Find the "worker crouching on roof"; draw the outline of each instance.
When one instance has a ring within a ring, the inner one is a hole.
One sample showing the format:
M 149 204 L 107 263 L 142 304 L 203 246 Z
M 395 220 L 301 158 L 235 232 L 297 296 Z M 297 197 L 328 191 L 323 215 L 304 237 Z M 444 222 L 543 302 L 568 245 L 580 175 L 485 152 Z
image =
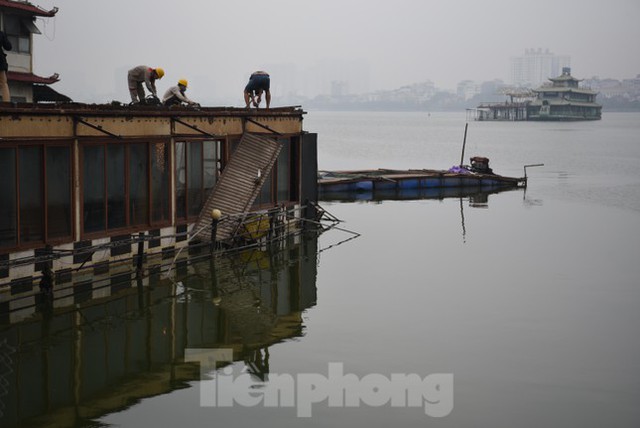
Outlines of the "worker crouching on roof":
M 185 79 L 180 79 L 176 85 L 169 88 L 165 93 L 162 100 L 163 105 L 168 106 L 184 103 L 191 105 L 195 105 L 199 104 L 190 99 L 185 95 L 188 85 L 188 81 Z
M 161 79 L 165 74 L 163 68 L 153 68 L 143 65 L 141 65 L 128 70 L 128 85 L 131 97 L 132 103 L 145 102 L 145 94 L 143 82 L 151 93 L 151 94 L 157 97 L 157 92 L 155 84 L 155 79 Z
M 255 71 L 250 77 L 249 81 L 244 90 L 244 100 L 248 109 L 252 103 L 257 108 L 260 104 L 263 92 L 265 92 L 266 108 L 270 107 L 271 96 L 270 91 L 270 75 L 264 71 Z

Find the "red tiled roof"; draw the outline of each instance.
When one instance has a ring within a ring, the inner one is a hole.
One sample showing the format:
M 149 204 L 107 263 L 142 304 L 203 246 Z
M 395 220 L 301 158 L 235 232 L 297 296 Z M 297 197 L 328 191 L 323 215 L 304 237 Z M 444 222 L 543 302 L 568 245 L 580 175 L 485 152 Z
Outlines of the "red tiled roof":
M 7 71 L 7 81 L 15 81 L 31 83 L 50 84 L 54 83 L 59 81 L 59 75 L 56 73 L 49 77 L 42 77 L 29 73 L 18 72 L 12 71 Z
M 35 16 L 49 17 L 53 17 L 57 12 L 59 8 L 55 7 L 49 11 L 45 11 L 45 10 L 28 2 L 20 2 L 8 0 L 0 0 L 0 8 L 4 8 L 11 9 L 16 11 L 20 11 L 27 12 Z

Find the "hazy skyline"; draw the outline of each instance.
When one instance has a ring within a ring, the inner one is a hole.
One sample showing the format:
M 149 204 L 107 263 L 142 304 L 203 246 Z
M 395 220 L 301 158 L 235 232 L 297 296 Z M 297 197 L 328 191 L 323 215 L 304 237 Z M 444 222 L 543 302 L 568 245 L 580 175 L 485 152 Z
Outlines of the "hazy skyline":
M 426 0 L 399 0 L 385 3 L 359 0 L 335 0 L 313 1 L 290 0 L 219 2 L 188 0 L 174 4 L 147 0 L 102 2 L 94 0 L 32 0 L 47 11 L 55 6 L 61 8 L 55 18 L 38 19 L 36 23 L 44 34 L 34 37 L 34 73 L 45 76 L 60 72 L 61 80 L 52 87 L 78 101 L 94 102 L 129 101 L 125 72 L 135 65 L 163 66 L 167 75 L 157 84 L 160 93 L 183 76 L 190 81 L 189 93 L 194 99 L 241 105 L 243 88 L 250 73 L 258 69 L 288 69 L 287 77 L 272 73 L 274 92 L 279 83 L 305 91 L 300 82 L 324 78 L 305 74 L 344 73 L 345 64 L 359 64 L 368 71 L 366 86 L 369 90 L 390 89 L 431 79 L 438 88 L 453 89 L 460 80 L 484 81 L 499 78 L 509 82 L 509 58 L 523 55 L 525 48 L 544 48 L 556 54 L 570 56 L 573 74 L 580 78 L 600 77 L 627 78 L 640 74 L 640 58 L 637 42 L 640 38 L 640 3 L 636 0 L 613 0 L 606 2 L 493 0 L 482 2 L 467 0 L 432 1 Z M 326 64 L 337 64 L 335 72 Z

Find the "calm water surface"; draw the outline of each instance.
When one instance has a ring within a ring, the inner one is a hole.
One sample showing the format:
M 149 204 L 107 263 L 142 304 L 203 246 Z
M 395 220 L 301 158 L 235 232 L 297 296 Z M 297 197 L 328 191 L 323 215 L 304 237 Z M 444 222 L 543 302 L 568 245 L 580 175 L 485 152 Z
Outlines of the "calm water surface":
M 640 114 L 605 113 L 602 121 L 586 123 L 469 123 L 465 161 L 474 154 L 489 157 L 494 172 L 520 177 L 525 164 L 545 163 L 545 167 L 529 169 L 529 188 L 473 197 L 396 201 L 322 202 L 325 209 L 345 222 L 340 226 L 362 234 L 357 239 L 332 247 L 351 235 L 335 230 L 291 246 L 285 253 L 247 255 L 224 267 L 207 264 L 185 271 L 180 284 L 157 282 L 152 293 L 131 294 L 117 306 L 98 306 L 92 323 L 86 321 L 90 311 L 69 315 L 72 327 L 45 330 L 42 322 L 3 331 L 16 345 L 21 367 L 42 367 L 48 382 L 39 382 L 24 374 L 8 376 L 8 382 L 25 382 L 17 396 L 5 396 L 5 421 L 18 421 L 32 402 L 46 410 L 37 421 L 21 418 L 27 426 L 54 425 L 57 397 L 64 412 L 90 416 L 85 420 L 70 418 L 78 423 L 131 427 L 217 426 L 490 427 L 640 427 Z M 226 346 L 235 348 L 233 367 L 253 373 L 326 374 L 329 362 L 343 363 L 345 372 L 358 375 L 404 373 L 452 373 L 454 377 L 454 410 L 444 418 L 427 417 L 420 408 L 329 408 L 325 402 L 314 407 L 312 419 L 298 419 L 293 408 L 236 407 L 225 409 L 200 406 L 201 388 L 212 380 L 199 381 L 193 365 L 183 363 L 185 348 Z M 305 119 L 305 129 L 319 134 L 319 168 L 328 170 L 370 168 L 447 168 L 459 162 L 466 117 L 462 114 L 310 112 Z M 79 336 L 95 342 L 93 348 L 78 344 Z M 69 348 L 58 354 L 55 347 Z

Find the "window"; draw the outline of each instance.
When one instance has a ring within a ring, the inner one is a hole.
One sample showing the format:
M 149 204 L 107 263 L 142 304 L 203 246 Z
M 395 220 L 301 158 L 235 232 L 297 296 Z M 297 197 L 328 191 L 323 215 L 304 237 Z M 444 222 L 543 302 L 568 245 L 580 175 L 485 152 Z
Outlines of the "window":
M 130 146 L 129 168 L 130 180 L 129 205 L 129 209 L 130 225 L 148 224 L 149 203 L 148 176 L 148 169 L 147 162 L 148 152 L 147 144 L 134 144 Z
M 273 169 L 268 176 L 255 201 L 252 208 L 257 209 L 261 206 L 272 205 L 276 202 L 279 203 L 286 203 L 297 199 L 297 161 L 298 146 L 296 138 L 281 138 L 283 145 Z
M 13 148 L 2 148 L 0 151 L 0 182 L 3 183 L 3 190 L 0 194 L 0 248 L 17 246 L 17 218 L 16 205 L 17 197 L 16 174 L 16 150 Z
M 125 176 L 126 171 L 125 166 L 125 146 L 122 144 L 110 144 L 106 146 L 106 165 L 107 223 L 107 229 L 112 229 L 121 228 L 127 225 L 126 216 L 126 204 L 127 198 L 125 184 L 126 179 Z
M 54 147 L 46 148 L 47 215 L 48 235 L 50 239 L 67 237 L 72 235 L 71 224 L 71 176 L 70 147 Z
M 169 154 L 168 145 L 164 143 L 154 143 L 151 147 L 151 215 L 152 223 L 167 223 L 170 219 L 170 205 L 169 196 L 170 192 L 169 185 Z
M 291 145 L 288 141 L 284 142 L 280 153 L 277 160 L 277 202 L 286 202 L 290 200 L 290 185 L 291 153 Z
M 190 142 L 176 142 L 176 215 L 178 219 L 194 218 L 199 215 L 206 198 L 217 182 L 219 167 L 221 141 L 192 141 Z
M 145 227 L 154 224 L 166 224 L 169 220 L 169 197 L 168 144 L 163 142 L 153 143 L 139 143 L 119 144 L 113 143 L 87 144 L 83 145 L 83 233 L 91 233 L 128 228 Z
M 5 32 L 13 47 L 12 51 L 20 53 L 31 53 L 31 32 L 34 28 L 38 32 L 33 22 L 25 18 L 14 15 L 7 14 L 4 17 Z
M 261 189 L 254 202 L 253 207 L 254 209 L 258 209 L 262 205 L 271 205 L 273 198 L 272 199 L 273 174 L 269 173 Z
M 85 146 L 83 149 L 83 191 L 84 195 L 83 202 L 83 219 L 84 229 L 85 233 L 99 231 L 105 229 L 105 218 L 106 208 L 104 202 L 105 191 L 104 156 L 104 146 Z
M 71 151 L 69 146 L 49 146 L 41 144 L 0 148 L 0 179 L 3 184 L 3 190 L 0 194 L 0 247 L 9 248 L 39 244 L 70 239 L 72 235 L 71 220 L 72 216 L 71 203 Z
M 20 241 L 24 243 L 33 242 L 42 242 L 44 239 L 44 226 L 43 215 L 44 211 L 43 202 L 43 196 L 44 190 L 42 184 L 42 157 L 43 147 L 37 146 L 35 147 L 20 147 L 18 150 L 18 160 L 19 176 L 18 178 L 19 194 Z

